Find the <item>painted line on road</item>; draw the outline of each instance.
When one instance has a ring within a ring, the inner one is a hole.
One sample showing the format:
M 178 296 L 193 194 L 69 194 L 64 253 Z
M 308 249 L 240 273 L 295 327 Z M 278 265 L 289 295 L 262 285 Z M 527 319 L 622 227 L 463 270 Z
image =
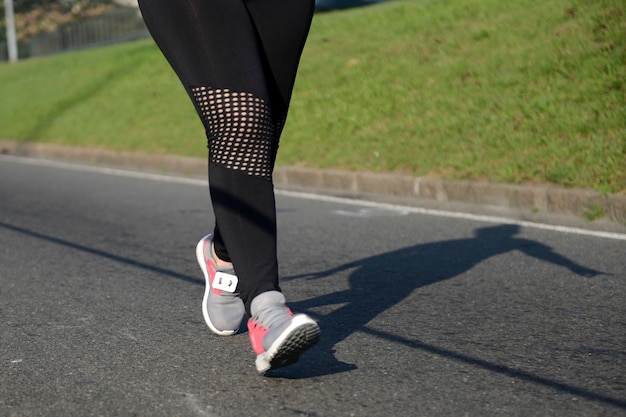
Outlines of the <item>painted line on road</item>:
M 52 160 L 34 158 L 9 155 L 0 155 L 0 160 L 6 160 L 27 165 L 31 165 L 52 167 L 83 172 L 90 172 L 122 177 L 142 179 L 146 179 L 164 182 L 189 184 L 191 185 L 208 186 L 208 180 L 204 180 L 191 178 L 173 176 L 120 169 L 103 167 L 56 161 Z
M 478 215 L 469 213 L 432 209 L 375 202 L 363 200 L 358 200 L 329 196 L 308 193 L 280 190 L 277 194 L 298 198 L 311 199 L 328 202 L 370 207 L 380 209 L 392 210 L 441 217 L 464 219 L 490 223 L 519 225 L 520 226 L 571 234 L 575 234 L 598 237 L 610 239 L 626 240 L 626 234 L 588 230 L 580 228 L 545 224 L 527 221 L 522 221 L 504 217 L 485 215 Z
M 501 224 L 512 224 L 530 228 L 609 239 L 626 240 L 626 234 L 589 230 L 580 228 L 554 225 L 512 219 L 504 217 L 485 215 L 478 215 L 469 213 L 398 205 L 363 200 L 359 200 L 311 193 L 282 190 L 277 189 L 275 194 L 283 196 L 355 206 L 427 215 L 432 216 L 470 220 L 481 222 Z M 0 155 L 0 160 L 6 160 L 29 165 L 47 166 L 85 172 L 91 172 L 109 175 L 174 183 L 179 183 L 200 186 L 207 186 L 208 181 L 198 179 L 172 176 L 102 167 L 84 165 L 41 159 L 8 155 Z

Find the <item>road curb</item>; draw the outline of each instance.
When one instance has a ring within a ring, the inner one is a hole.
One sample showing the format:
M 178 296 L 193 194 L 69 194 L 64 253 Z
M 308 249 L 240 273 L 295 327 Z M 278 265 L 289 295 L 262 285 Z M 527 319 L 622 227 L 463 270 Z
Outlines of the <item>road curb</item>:
M 341 171 L 300 167 L 277 167 L 274 174 L 274 183 L 278 188 L 289 189 L 324 191 L 350 196 L 374 195 L 410 199 L 418 199 L 445 202 L 461 203 L 507 209 L 523 210 L 532 213 L 563 214 L 579 217 L 587 216 L 590 212 L 604 213 L 604 219 L 621 224 L 626 224 L 626 194 L 606 195 L 591 189 L 569 189 L 552 186 L 497 184 L 484 182 L 449 180 L 395 174 Z M 200 158 L 74 147 L 40 143 L 0 140 L 0 152 L 4 154 L 50 159 L 127 169 L 156 172 L 195 177 L 207 177 L 206 159 Z

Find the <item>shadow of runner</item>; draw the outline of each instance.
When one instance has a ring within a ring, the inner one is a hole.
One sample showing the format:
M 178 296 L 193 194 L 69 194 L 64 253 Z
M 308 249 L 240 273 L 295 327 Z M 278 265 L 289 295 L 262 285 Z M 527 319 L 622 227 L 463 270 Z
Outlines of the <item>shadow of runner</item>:
M 104 258 L 160 274 L 179 280 L 204 286 L 204 279 L 194 277 L 145 263 L 129 258 L 124 257 L 76 243 L 40 233 L 21 227 L 2 222 L 0 222 L 0 227 L 32 237 L 50 242 Z
M 319 279 L 350 269 L 355 269 L 349 277 L 350 289 L 291 304 L 299 312 L 318 306 L 341 304 L 346 305 L 325 316 L 309 313 L 318 319 L 323 330 L 323 335 L 318 347 L 308 353 L 309 359 L 300 363 L 268 373 L 268 377 L 299 379 L 345 372 L 357 369 L 356 365 L 338 361 L 334 355 L 334 346 L 355 332 L 359 331 L 383 339 L 510 377 L 542 385 L 621 408 L 626 410 L 626 402 L 569 385 L 537 376 L 524 371 L 500 365 L 432 345 L 366 327 L 369 322 L 383 312 L 405 299 L 415 289 L 457 276 L 490 257 L 515 250 L 519 250 L 532 257 L 564 267 L 581 276 L 593 277 L 603 273 L 580 265 L 553 251 L 549 246 L 530 240 L 515 237 L 519 230 L 518 225 L 502 225 L 478 229 L 474 238 L 422 244 L 348 263 L 338 267 L 316 273 L 285 277 L 283 281 L 299 279 Z M 0 227 L 77 250 L 147 270 L 189 283 L 204 285 L 204 280 L 117 255 L 6 223 L 0 221 Z M 394 286 L 388 286 L 392 278 Z M 389 279 L 379 279 L 382 275 Z
M 601 395 L 477 358 L 382 331 L 371 329 L 365 326 L 380 314 L 404 300 L 416 289 L 461 275 L 491 257 L 514 251 L 520 251 L 533 258 L 566 268 L 579 276 L 592 277 L 605 273 L 582 266 L 555 252 L 551 247 L 532 240 L 516 237 L 520 229 L 519 225 L 499 225 L 476 229 L 475 237 L 422 244 L 358 260 L 324 271 L 281 278 L 283 282 L 299 279 L 313 280 L 328 277 L 347 270 L 353 270 L 349 277 L 349 289 L 294 303 L 290 303 L 296 311 L 303 311 L 317 318 L 322 329 L 322 337 L 318 347 L 307 353 L 309 357 L 300 364 L 277 370 L 268 376 L 298 379 L 344 372 L 356 369 L 356 365 L 343 363 L 334 358 L 334 346 L 356 332 L 363 332 L 388 341 L 442 356 L 457 361 L 511 377 L 547 386 L 626 409 L 626 402 Z M 321 316 L 309 311 L 313 308 L 328 305 L 343 305 L 327 315 Z

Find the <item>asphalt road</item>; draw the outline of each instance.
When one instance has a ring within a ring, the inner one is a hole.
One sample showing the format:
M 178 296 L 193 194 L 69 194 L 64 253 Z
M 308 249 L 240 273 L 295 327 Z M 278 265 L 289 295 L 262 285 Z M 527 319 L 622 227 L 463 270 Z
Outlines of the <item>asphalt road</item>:
M 296 364 L 264 377 L 257 375 L 246 332 L 230 337 L 213 336 L 204 323 L 200 309 L 204 283 L 194 257 L 194 245 L 213 225 L 205 181 L 115 174 L 0 156 L 0 416 L 562 416 L 626 416 L 626 240 L 566 229 L 552 230 L 436 211 L 425 213 L 398 207 L 280 194 L 278 201 L 282 287 L 294 311 L 308 313 L 320 322 L 322 340 Z

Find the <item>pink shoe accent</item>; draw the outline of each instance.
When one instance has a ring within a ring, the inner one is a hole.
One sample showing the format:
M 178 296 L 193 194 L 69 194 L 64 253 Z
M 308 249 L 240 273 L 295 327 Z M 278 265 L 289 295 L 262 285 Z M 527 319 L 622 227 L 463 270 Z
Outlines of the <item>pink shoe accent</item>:
M 269 329 L 269 328 L 263 326 L 252 318 L 250 318 L 247 324 L 249 332 L 249 336 L 251 344 L 253 350 L 257 355 L 261 354 L 265 352 L 263 345 L 263 340 Z M 288 308 L 287 308 L 289 316 L 293 317 L 294 313 Z
M 264 352 L 263 343 L 263 339 L 267 333 L 269 329 L 266 327 L 261 326 L 261 325 L 252 319 L 248 319 L 248 327 L 250 340 L 253 351 L 258 355 Z
M 207 275 L 207 285 L 210 286 L 210 290 L 217 295 L 222 295 L 222 290 L 215 289 L 212 284 L 217 270 L 217 265 L 212 256 L 207 256 L 207 245 L 211 245 L 211 239 L 212 238 L 208 237 L 203 240 L 202 248 L 202 252 L 204 260 L 206 265 Z M 212 253 L 212 248 L 209 248 L 209 253 Z

